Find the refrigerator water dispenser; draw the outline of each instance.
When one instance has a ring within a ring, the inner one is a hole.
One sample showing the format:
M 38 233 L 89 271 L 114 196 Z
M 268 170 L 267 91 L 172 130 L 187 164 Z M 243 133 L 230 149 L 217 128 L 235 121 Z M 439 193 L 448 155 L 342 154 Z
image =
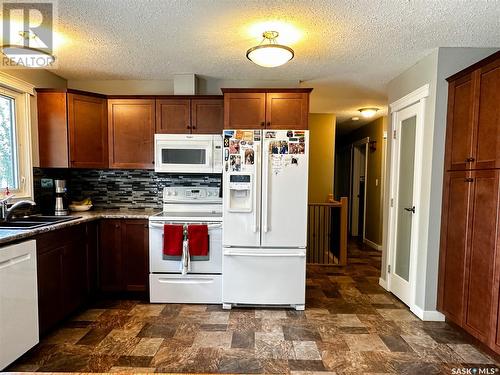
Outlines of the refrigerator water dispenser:
M 246 173 L 233 173 L 229 175 L 229 182 L 228 211 L 233 212 L 252 212 L 252 183 L 253 175 Z

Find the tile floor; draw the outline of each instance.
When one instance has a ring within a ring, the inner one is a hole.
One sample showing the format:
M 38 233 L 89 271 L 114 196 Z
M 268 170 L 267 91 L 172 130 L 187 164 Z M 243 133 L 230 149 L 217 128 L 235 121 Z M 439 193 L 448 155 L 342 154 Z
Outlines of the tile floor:
M 379 287 L 380 261 L 379 252 L 351 243 L 348 266 L 331 268 L 308 266 L 306 311 L 254 309 L 235 309 L 224 312 L 219 305 L 153 305 L 132 301 L 101 301 L 69 320 L 8 369 L 8 371 L 79 372 L 150 372 L 234 373 L 353 374 L 385 373 L 398 374 L 453 374 L 453 369 L 470 368 L 497 368 L 496 362 L 471 344 L 462 334 L 445 323 L 420 322 L 403 304 Z

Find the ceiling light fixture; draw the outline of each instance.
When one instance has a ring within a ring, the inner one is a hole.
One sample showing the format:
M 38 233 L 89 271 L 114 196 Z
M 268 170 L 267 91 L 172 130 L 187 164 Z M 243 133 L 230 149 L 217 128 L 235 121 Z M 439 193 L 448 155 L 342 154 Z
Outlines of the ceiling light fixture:
M 276 67 L 284 64 L 291 60 L 294 56 L 294 51 L 288 46 L 277 44 L 276 39 L 280 34 L 276 31 L 266 31 L 262 34 L 263 40 L 259 45 L 251 48 L 247 51 L 246 55 L 249 60 L 262 67 Z
M 370 118 L 374 116 L 375 114 L 379 109 L 380 108 L 376 108 L 372 107 L 373 108 L 362 108 L 358 110 L 364 118 Z
M 360 118 L 356 116 L 354 118 L 353 116 L 351 120 L 354 121 L 359 121 Z

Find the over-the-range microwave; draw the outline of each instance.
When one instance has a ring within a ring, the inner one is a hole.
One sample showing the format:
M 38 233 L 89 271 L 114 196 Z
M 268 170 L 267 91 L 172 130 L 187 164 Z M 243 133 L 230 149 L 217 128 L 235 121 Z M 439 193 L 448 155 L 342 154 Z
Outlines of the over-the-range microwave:
M 155 171 L 169 173 L 222 173 L 222 135 L 188 134 L 155 134 Z

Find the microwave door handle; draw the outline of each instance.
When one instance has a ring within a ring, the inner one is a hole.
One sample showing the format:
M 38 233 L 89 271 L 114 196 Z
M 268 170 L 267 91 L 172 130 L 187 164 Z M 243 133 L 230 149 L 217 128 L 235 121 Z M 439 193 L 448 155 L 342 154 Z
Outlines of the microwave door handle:
M 254 164 L 255 172 L 253 178 L 253 190 L 252 194 L 253 204 L 253 210 L 254 216 L 253 231 L 255 234 L 258 230 L 258 223 L 257 200 L 257 184 L 259 169 L 259 158 L 260 154 L 259 153 L 259 144 L 256 144 L 255 147 L 255 156 L 254 154 L 255 166 Z

